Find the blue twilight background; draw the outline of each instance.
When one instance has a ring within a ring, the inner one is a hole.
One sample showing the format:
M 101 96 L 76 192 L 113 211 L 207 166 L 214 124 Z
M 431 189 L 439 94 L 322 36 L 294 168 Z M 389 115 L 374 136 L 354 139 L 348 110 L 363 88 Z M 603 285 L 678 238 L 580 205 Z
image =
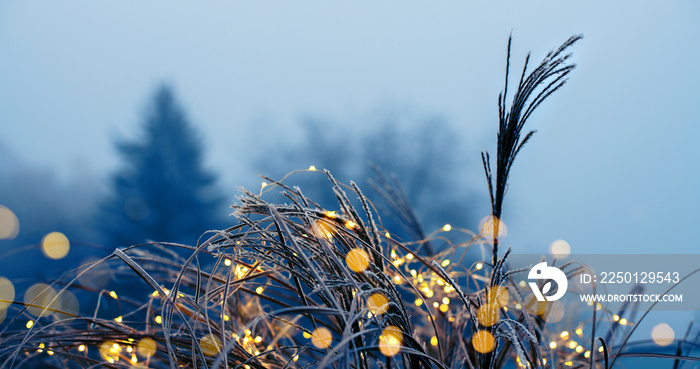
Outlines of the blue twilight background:
M 443 121 L 455 144 L 442 148 L 456 158 L 449 168 L 439 163 L 425 166 L 426 178 L 446 170 L 454 174 L 448 190 L 434 193 L 436 203 L 451 203 L 449 198 L 469 199 L 468 204 L 453 200 L 452 207 L 466 210 L 470 215 L 449 221 L 454 226 L 476 229 L 476 221 L 490 212 L 479 154 L 482 149 L 494 151 L 497 122 L 496 96 L 502 90 L 507 36 L 513 32 L 512 71 L 517 74 L 529 49 L 534 62 L 571 35 L 583 32 L 585 38 L 572 49 L 577 67 L 567 85 L 543 104 L 526 127 L 539 130 L 513 166 L 503 219 L 510 233 L 506 243 L 521 253 L 545 252 L 553 239 L 567 239 L 574 253 L 696 253 L 700 236 L 700 176 L 698 172 L 700 125 L 698 120 L 700 40 L 700 3 L 693 1 L 641 3 L 635 1 L 537 2 L 500 1 L 475 5 L 453 1 L 436 3 L 355 1 L 351 4 L 311 1 L 246 3 L 217 1 L 206 4 L 165 1 L 83 2 L 1 2 L 0 8 L 0 206 L 23 199 L 19 206 L 31 207 L 49 219 L 58 207 L 69 219 L 88 219 L 99 199 L 109 191 L 108 178 L 121 165 L 113 144 L 116 138 L 137 138 L 144 110 L 160 82 L 169 83 L 203 140 L 205 165 L 218 175 L 220 187 L 230 203 L 239 184 L 257 190 L 261 184 L 257 174 L 275 175 L 318 163 L 286 163 L 284 155 L 269 155 L 275 145 L 302 152 L 309 119 L 317 122 L 333 144 L 352 131 L 372 135 L 379 122 L 394 121 L 394 130 L 383 130 L 379 138 L 419 131 L 426 122 Z M 352 148 L 345 148 L 347 162 L 355 164 Z M 408 135 L 402 145 L 419 147 Z M 1 252 L 7 252 L 9 241 L 0 241 Z

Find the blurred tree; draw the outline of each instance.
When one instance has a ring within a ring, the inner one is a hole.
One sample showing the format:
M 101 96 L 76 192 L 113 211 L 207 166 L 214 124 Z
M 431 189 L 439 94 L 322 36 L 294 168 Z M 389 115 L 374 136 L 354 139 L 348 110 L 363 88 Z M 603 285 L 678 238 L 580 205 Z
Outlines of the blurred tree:
M 124 160 L 124 166 L 113 175 L 110 195 L 101 205 L 99 224 L 106 244 L 126 246 L 151 240 L 161 242 L 175 242 L 194 244 L 200 235 L 207 230 L 221 226 L 224 213 L 223 198 L 215 188 L 215 176 L 203 168 L 201 141 L 176 100 L 171 87 L 163 85 L 158 88 L 146 113 L 143 123 L 143 136 L 133 141 L 118 141 L 116 145 L 118 152 Z
M 299 140 L 279 139 L 264 150 L 266 155 L 259 158 L 254 169 L 273 179 L 279 179 L 293 169 L 305 169 L 312 165 L 319 170 L 327 169 L 341 182 L 355 181 L 375 205 L 381 210 L 382 222 L 387 229 L 405 239 L 415 239 L 420 236 L 415 230 L 415 224 L 406 224 L 406 211 L 414 211 L 414 216 L 422 223 L 424 232 L 428 233 L 448 223 L 474 229 L 477 213 L 476 198 L 468 184 L 465 157 L 457 140 L 458 136 L 442 118 L 433 116 L 421 117 L 393 112 L 370 118 L 365 123 L 370 129 L 366 131 L 358 129 L 356 124 L 343 124 L 313 117 L 305 117 L 300 125 L 303 137 Z M 285 184 L 299 186 L 304 194 L 321 205 L 331 209 L 337 207 L 337 202 L 325 175 L 317 172 L 297 173 L 285 180 Z M 407 195 L 406 202 L 396 211 L 377 192 L 372 190 L 367 181 L 376 180 L 379 188 L 395 184 L 391 176 L 396 178 Z M 378 175 L 370 164 L 375 164 L 385 175 Z

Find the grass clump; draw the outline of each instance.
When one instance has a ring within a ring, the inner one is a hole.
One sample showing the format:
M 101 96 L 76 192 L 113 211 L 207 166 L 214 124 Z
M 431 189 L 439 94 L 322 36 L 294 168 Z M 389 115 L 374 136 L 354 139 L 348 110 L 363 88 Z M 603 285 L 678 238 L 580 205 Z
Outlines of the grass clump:
M 16 313 L 0 330 L 0 368 L 43 367 L 55 368 L 132 367 L 167 368 L 402 368 L 406 369 L 600 367 L 609 368 L 609 345 L 613 338 L 600 338 L 595 333 L 600 324 L 594 308 L 592 318 L 562 332 L 547 320 L 553 309 L 527 299 L 518 288 L 507 265 L 508 249 L 499 257 L 499 223 L 509 172 L 516 155 L 534 132 L 521 136 L 524 123 L 539 104 L 564 84 L 573 67 L 564 51 L 582 37 L 576 35 L 546 56 L 539 66 L 526 76 L 528 55 L 510 109 L 506 108 L 508 78 L 499 101 L 499 125 L 495 173 L 491 168 L 488 152 L 482 155 L 492 206 L 492 221 L 476 233 L 450 226 L 426 235 L 398 182 L 380 173 L 374 185 L 410 230 L 415 239 L 401 240 L 384 228 L 372 205 L 356 184 L 340 185 L 329 172 L 313 171 L 326 174 L 337 200 L 337 208 L 325 210 L 299 189 L 268 178 L 259 194 L 244 190 L 232 210 L 238 224 L 225 230 L 207 232 L 196 247 L 177 244 L 155 243 L 131 246 L 88 265 L 42 289 L 51 297 L 13 303 Z M 68 311 L 64 296 L 94 296 L 93 311 Z M 466 254 L 472 247 L 490 251 L 491 257 L 472 262 Z M 269 191 L 282 192 L 286 203 L 269 203 L 264 199 Z M 100 287 L 86 282 L 106 276 L 113 282 Z M 578 269 L 571 266 L 566 275 L 575 276 Z M 574 337 L 582 344 L 567 348 Z M 622 344 L 616 348 L 618 356 L 623 355 Z

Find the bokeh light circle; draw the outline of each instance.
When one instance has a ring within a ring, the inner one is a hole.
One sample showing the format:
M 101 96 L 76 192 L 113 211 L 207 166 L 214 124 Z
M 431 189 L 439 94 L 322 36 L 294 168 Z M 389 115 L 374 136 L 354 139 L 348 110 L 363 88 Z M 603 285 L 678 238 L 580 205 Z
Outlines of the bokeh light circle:
M 14 239 L 19 232 L 19 221 L 16 215 L 8 208 L 4 206 L 0 205 L 0 239 Z
M 663 347 L 668 346 L 672 344 L 675 338 L 675 333 L 673 329 L 669 325 L 665 323 L 659 323 L 652 328 L 651 334 L 652 340 L 658 345 Z
M 157 346 L 155 341 L 149 337 L 145 337 L 139 341 L 137 347 L 137 351 L 140 355 L 144 357 L 149 358 L 155 354 L 157 350 Z
M 559 301 L 554 301 L 549 303 L 546 310 L 544 314 L 544 320 L 548 323 L 556 323 L 562 320 L 565 314 L 565 307 L 563 303 Z
M 553 241 L 550 245 L 549 250 L 552 255 L 554 259 L 565 259 L 569 257 L 571 253 L 571 246 L 567 241 L 560 239 Z
M 500 311 L 497 304 L 491 304 L 487 303 L 479 307 L 477 311 L 477 319 L 481 325 L 486 327 L 490 327 L 497 323 L 500 318 Z
M 310 338 L 312 343 L 315 347 L 320 349 L 324 349 L 330 346 L 332 342 L 332 334 L 329 329 L 323 327 L 319 327 L 313 331 Z
M 374 293 L 369 297 L 367 301 L 370 312 L 374 315 L 382 314 L 386 312 L 389 307 L 389 303 L 388 299 L 384 294 L 380 293 Z
M 498 218 L 491 215 L 489 215 L 481 219 L 478 227 L 480 235 L 487 241 L 492 241 L 495 234 L 497 239 L 500 240 L 507 236 L 508 231 L 506 226 L 504 222 Z
M 56 298 L 57 294 L 55 290 L 49 285 L 42 283 L 33 284 L 29 289 L 27 289 L 24 295 L 24 303 L 30 305 L 27 310 L 30 314 L 37 317 L 42 316 L 47 316 L 53 314 L 55 310 L 60 310 L 60 299 Z
M 384 328 L 380 337 L 379 347 L 382 354 L 389 357 L 393 356 L 399 353 L 403 344 L 403 334 L 399 328 L 394 326 L 389 326 Z
M 477 352 L 484 354 L 491 352 L 495 346 L 495 342 L 494 338 L 491 333 L 485 330 L 480 330 L 474 334 L 472 338 L 472 345 Z
M 358 248 L 354 248 L 348 252 L 346 258 L 346 262 L 350 270 L 356 273 L 360 273 L 367 269 L 369 265 L 369 256 L 367 252 L 362 249 Z
M 70 249 L 70 244 L 68 239 L 63 233 L 59 232 L 51 232 L 44 237 L 41 244 L 42 251 L 47 258 L 54 259 L 61 259 L 67 255 Z
M 204 355 L 212 357 L 218 355 L 221 350 L 222 344 L 220 338 L 211 333 L 204 336 L 200 339 L 200 347 Z
M 15 289 L 13 284 L 10 280 L 5 277 L 0 276 L 0 310 L 4 310 L 8 308 L 14 300 L 15 296 Z
M 487 302 L 490 304 L 494 304 L 500 307 L 506 307 L 509 302 L 509 293 L 507 287 L 501 285 L 492 287 L 488 291 Z

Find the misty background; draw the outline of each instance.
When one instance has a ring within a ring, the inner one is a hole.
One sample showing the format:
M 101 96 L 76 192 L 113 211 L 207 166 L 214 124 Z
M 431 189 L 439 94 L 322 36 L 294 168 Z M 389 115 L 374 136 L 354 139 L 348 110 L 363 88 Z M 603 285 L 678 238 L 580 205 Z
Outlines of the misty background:
M 497 125 L 497 96 L 503 86 L 507 37 L 513 33 L 512 71 L 517 74 L 529 49 L 535 61 L 573 34 L 583 33 L 586 38 L 572 49 L 578 67 L 568 84 L 546 101 L 530 119 L 527 128 L 539 131 L 519 156 L 511 176 L 503 219 L 510 232 L 505 244 L 522 253 L 546 252 L 552 240 L 567 239 L 574 253 L 696 253 L 700 229 L 694 225 L 700 217 L 700 189 L 697 105 L 699 96 L 700 4 L 691 1 L 655 4 L 588 2 L 584 4 L 544 2 L 528 5 L 515 2 L 473 5 L 461 3 L 421 4 L 359 2 L 339 4 L 305 1 L 283 4 L 258 3 L 174 4 L 164 2 L 104 4 L 85 2 L 57 4 L 30 2 L 0 3 L 0 204 L 15 212 L 21 229 L 13 240 L 0 240 L 0 254 L 13 253 L 27 245 L 38 244 L 47 232 L 62 231 L 71 241 L 70 262 L 96 251 L 106 252 L 117 246 L 99 229 L 101 206 L 114 191 L 114 177 L 124 169 L 125 160 L 117 148 L 117 142 L 137 142 L 143 137 L 143 125 L 159 87 L 167 85 L 196 134 L 202 153 L 201 166 L 215 178 L 213 185 L 222 199 L 216 212 L 216 226 L 232 225 L 227 215 L 239 185 L 258 192 L 262 174 L 276 179 L 291 171 L 313 166 L 332 170 L 341 181 L 355 180 L 369 193 L 369 160 L 398 175 L 429 232 L 446 223 L 476 231 L 478 220 L 489 213 L 488 195 L 479 154 L 483 149 L 494 151 Z M 319 173 L 300 173 L 305 195 L 321 197 L 325 179 Z

